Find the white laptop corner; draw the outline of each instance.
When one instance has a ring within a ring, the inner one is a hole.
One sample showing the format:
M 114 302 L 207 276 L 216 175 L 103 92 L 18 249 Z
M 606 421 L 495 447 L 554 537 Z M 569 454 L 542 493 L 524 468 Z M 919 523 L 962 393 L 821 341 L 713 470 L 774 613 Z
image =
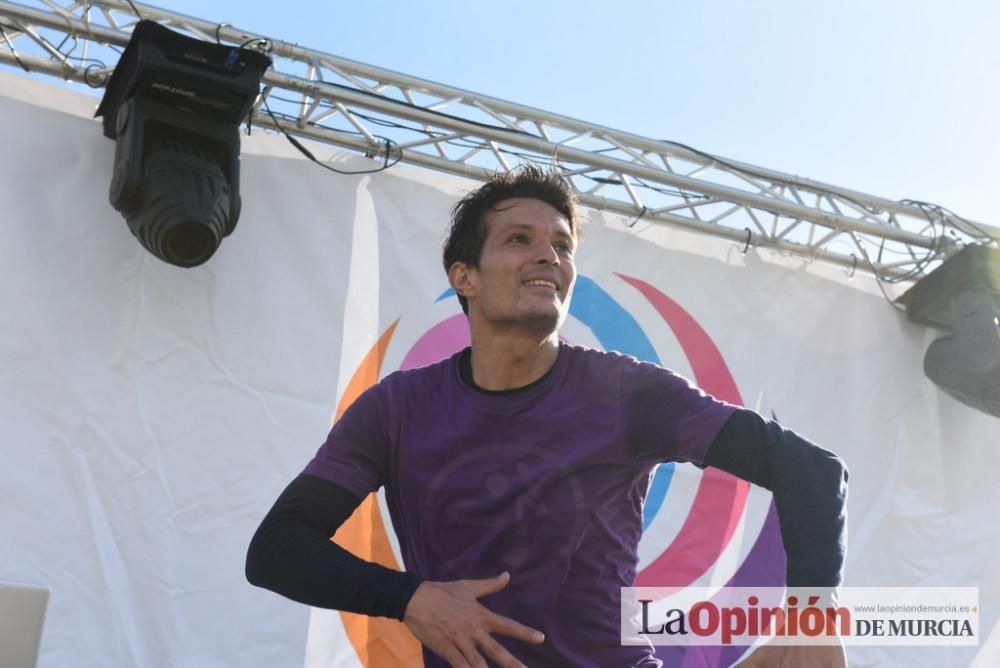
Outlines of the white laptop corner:
M 0 665 L 4 668 L 36 668 L 49 595 L 49 590 L 46 586 L 0 581 Z

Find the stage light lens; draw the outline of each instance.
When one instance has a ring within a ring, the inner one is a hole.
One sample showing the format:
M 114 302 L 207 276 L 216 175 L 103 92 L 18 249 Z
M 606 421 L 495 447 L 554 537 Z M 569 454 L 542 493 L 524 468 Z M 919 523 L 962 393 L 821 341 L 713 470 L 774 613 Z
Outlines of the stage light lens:
M 207 261 L 217 250 L 231 223 L 230 215 L 239 208 L 234 207 L 228 181 L 219 162 L 214 157 L 210 146 L 194 137 L 181 139 L 176 136 L 153 150 L 147 158 L 140 205 L 127 220 L 129 227 L 145 248 L 165 261 L 181 267 L 195 267 Z
M 220 242 L 207 226 L 194 222 L 179 223 L 180 224 L 165 232 L 163 245 L 165 257 L 169 263 L 187 267 L 196 266 L 205 262 L 213 255 Z

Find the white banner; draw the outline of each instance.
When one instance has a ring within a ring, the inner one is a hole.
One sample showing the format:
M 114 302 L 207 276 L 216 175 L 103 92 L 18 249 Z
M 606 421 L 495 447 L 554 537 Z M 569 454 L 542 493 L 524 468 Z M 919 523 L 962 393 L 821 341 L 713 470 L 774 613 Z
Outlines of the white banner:
M 0 122 L 6 128 L 0 178 L 0 301 L 6 314 L 0 332 L 0 494 L 0 579 L 46 584 L 52 592 L 39 663 L 43 666 L 312 666 L 411 665 L 416 646 L 400 624 L 313 611 L 247 584 L 242 573 L 246 545 L 265 511 L 321 443 L 337 410 L 380 375 L 441 358 L 469 337 L 440 265 L 440 247 L 451 204 L 476 184 L 401 165 L 372 176 L 337 176 L 295 156 L 283 139 L 258 132 L 243 143 L 240 225 L 205 266 L 186 270 L 166 265 L 143 250 L 107 199 L 114 147 L 90 117 L 96 100 L 0 72 Z M 998 621 L 1000 532 L 991 514 L 1000 504 L 1000 422 L 957 404 L 925 379 L 920 363 L 932 334 L 887 305 L 870 278 L 814 264 L 646 223 L 586 210 L 573 312 L 562 334 L 573 343 L 620 350 L 677 370 L 720 397 L 756 409 L 844 456 L 850 468 L 850 542 L 846 585 L 883 587 L 978 587 L 983 645 L 968 647 L 850 647 L 848 656 L 859 665 L 939 666 L 1000 665 Z M 660 467 L 648 496 L 637 586 L 781 586 L 784 554 L 768 493 L 686 465 Z M 368 502 L 337 538 L 372 559 L 400 565 L 382 502 Z M 662 650 L 667 665 L 694 665 L 696 658 L 675 647 Z M 709 661 L 729 666 L 739 654 L 720 649 Z M 340 157 L 351 168 L 362 160 Z

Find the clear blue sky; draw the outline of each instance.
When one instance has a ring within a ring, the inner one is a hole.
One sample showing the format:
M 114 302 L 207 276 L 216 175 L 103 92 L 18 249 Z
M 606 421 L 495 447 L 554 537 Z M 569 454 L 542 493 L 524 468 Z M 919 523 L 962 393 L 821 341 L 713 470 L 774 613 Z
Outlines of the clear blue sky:
M 354 2 L 307 0 L 268 3 L 227 0 L 159 0 L 150 3 L 352 59 L 656 138 L 672 139 L 728 157 L 895 199 L 906 197 L 934 201 L 972 219 L 1000 226 L 999 167 L 1000 133 L 1000 0 L 648 0 L 580 1 L 509 0 L 505 2 L 369 0 Z

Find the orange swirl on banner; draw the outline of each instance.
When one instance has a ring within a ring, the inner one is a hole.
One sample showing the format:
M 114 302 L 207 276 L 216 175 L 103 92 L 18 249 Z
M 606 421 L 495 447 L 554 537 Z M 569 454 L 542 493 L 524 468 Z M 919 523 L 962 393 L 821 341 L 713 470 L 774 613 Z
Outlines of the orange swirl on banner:
M 403 624 L 395 620 L 341 612 L 342 621 L 348 637 L 362 665 L 369 667 L 396 666 L 422 666 L 421 645 Z M 400 566 L 395 558 L 375 495 L 371 493 L 330 539 L 360 558 L 377 563 L 392 569 L 400 570 Z M 339 419 L 351 404 L 366 390 L 377 383 L 388 346 L 399 320 L 392 323 L 365 357 L 352 377 L 336 410 L 335 421 Z

